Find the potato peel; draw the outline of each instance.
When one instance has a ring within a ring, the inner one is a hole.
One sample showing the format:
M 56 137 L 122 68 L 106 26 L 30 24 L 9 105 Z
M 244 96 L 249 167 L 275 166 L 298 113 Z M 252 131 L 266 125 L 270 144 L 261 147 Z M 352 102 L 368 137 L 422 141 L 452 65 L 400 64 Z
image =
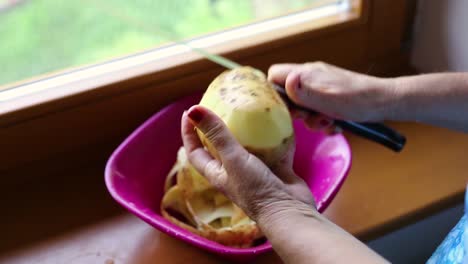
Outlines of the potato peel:
M 220 192 L 210 185 L 207 180 L 196 171 L 187 160 L 183 146 L 178 153 L 178 159 L 172 170 L 168 174 L 165 185 L 168 189 L 165 193 L 161 205 L 161 210 L 163 217 L 175 224 L 191 232 L 224 245 L 233 247 L 244 248 L 252 246 L 255 240 L 262 237 L 261 232 L 256 223 L 249 218 L 241 209 Z M 186 221 L 183 221 L 174 216 L 174 212 L 184 217 Z M 178 177 L 175 185 L 171 185 L 174 177 Z

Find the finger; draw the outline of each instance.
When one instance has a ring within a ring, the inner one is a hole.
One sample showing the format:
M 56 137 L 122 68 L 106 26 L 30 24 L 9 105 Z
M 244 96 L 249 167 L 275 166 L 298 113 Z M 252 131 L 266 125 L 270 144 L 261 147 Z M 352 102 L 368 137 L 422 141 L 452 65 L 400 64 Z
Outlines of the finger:
M 286 92 L 289 98 L 290 98 L 296 103 L 301 103 L 300 98 L 298 98 L 298 96 L 303 88 L 304 88 L 301 83 L 301 80 L 299 68 L 290 72 L 289 73 L 286 78 L 285 82 L 285 86 Z
M 315 111 L 323 111 L 330 108 L 330 106 L 336 102 L 332 102 L 332 96 L 328 95 L 328 93 L 324 92 L 324 87 L 316 86 L 310 81 L 311 77 L 311 73 L 307 72 L 307 68 L 299 68 L 291 72 L 287 77 L 285 88 L 289 98 L 297 104 L 299 105 Z M 333 117 L 337 116 L 337 114 L 333 112 L 327 112 L 327 114 Z
M 215 150 L 221 161 L 224 165 L 229 167 L 231 164 L 235 164 L 238 159 L 247 159 L 248 153 L 237 141 L 221 119 L 211 111 L 201 106 L 194 106 L 189 109 L 187 114 L 192 124 L 200 130 L 211 144 Z
M 189 120 L 187 116 L 187 112 L 185 111 L 182 116 L 181 123 L 181 134 L 184 146 L 187 152 L 188 153 L 193 151 L 198 148 L 203 148 L 203 146 L 198 136 L 195 131 L 195 127 Z
M 294 172 L 293 167 L 296 145 L 294 140 L 290 145 L 287 151 L 282 159 L 281 159 L 275 164 L 271 167 L 271 171 L 279 178 L 285 183 L 290 183 L 295 182 L 295 178 L 297 177 Z
M 334 127 L 333 126 L 333 120 L 325 115 L 318 113 L 314 113 L 308 112 L 292 107 L 289 110 L 293 119 L 303 119 L 307 127 L 312 130 L 327 131 L 325 132 L 330 133 L 334 130 L 330 128 Z M 300 75 L 300 71 L 292 71 L 287 78 L 285 87 L 287 92 L 293 97 L 298 93 L 294 90 L 302 89 L 301 84 Z
M 268 80 L 279 85 L 284 85 L 286 80 L 286 78 L 291 71 L 300 66 L 298 65 L 300 64 L 293 64 L 290 63 L 286 64 L 276 64 L 271 66 L 268 71 Z
M 223 174 L 223 170 L 221 162 L 212 157 L 204 148 L 195 130 L 194 125 L 190 121 L 188 117 L 186 112 L 184 112 L 181 123 L 182 127 L 182 138 L 183 142 L 186 152 L 188 158 L 193 167 L 202 175 L 207 178 L 210 183 L 215 186 L 219 187 L 224 186 L 224 180 L 219 176 Z

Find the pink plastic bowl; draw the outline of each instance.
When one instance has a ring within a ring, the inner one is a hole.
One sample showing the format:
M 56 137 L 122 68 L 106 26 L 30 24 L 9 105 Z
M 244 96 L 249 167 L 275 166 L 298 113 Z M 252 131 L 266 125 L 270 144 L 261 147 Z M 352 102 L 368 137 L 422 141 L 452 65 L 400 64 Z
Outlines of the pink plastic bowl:
M 251 248 L 242 249 L 227 247 L 194 234 L 171 223 L 160 215 L 160 205 L 163 195 L 163 187 L 166 176 L 176 160 L 176 152 L 182 144 L 180 133 L 180 121 L 182 112 L 200 101 L 201 95 L 194 95 L 182 99 L 166 107 L 154 115 L 129 136 L 115 151 L 108 161 L 105 172 L 105 179 L 108 190 L 115 200 L 132 213 L 159 230 L 171 236 L 203 249 L 234 260 L 247 260 L 272 249 L 268 242 Z M 328 136 L 321 133 L 308 131 L 300 121 L 294 121 L 297 145 L 295 154 L 294 169 L 307 183 L 316 200 L 318 210 L 322 211 L 329 205 L 345 179 L 351 164 L 351 155 L 350 148 L 345 138 L 341 135 Z

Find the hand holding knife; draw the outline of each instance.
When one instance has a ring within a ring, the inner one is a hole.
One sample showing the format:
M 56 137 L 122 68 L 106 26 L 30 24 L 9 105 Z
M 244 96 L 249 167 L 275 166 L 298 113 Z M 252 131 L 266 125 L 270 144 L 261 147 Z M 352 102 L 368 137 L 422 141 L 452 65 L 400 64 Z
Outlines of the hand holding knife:
M 352 133 L 356 135 L 373 141 L 387 147 L 396 152 L 400 152 L 403 148 L 406 142 L 406 138 L 401 134 L 393 129 L 380 123 L 359 123 L 351 121 L 341 120 L 334 120 L 334 124 L 344 130 Z M 191 46 L 188 42 L 174 40 L 174 37 L 167 36 L 167 38 L 171 40 L 176 44 L 185 46 L 198 53 L 207 59 L 226 68 L 231 69 L 242 67 L 240 64 L 221 56 L 214 54 L 212 54 L 202 49 Z M 272 85 L 288 106 L 312 114 L 318 114 L 314 111 L 296 104 L 288 97 L 284 88 L 274 84 Z M 140 28 L 151 32 L 154 29 L 121 13 L 111 12 L 108 6 L 108 8 L 104 9 L 109 13 L 126 21 Z M 162 31 L 158 33 L 161 35 Z M 163 36 L 168 34 L 162 34 Z
M 403 148 L 406 142 L 406 138 L 401 134 L 395 130 L 381 123 L 361 123 L 343 120 L 334 120 L 334 124 L 344 130 L 352 133 L 356 135 L 373 141 L 387 147 L 396 152 L 400 152 Z M 211 54 L 201 49 L 192 47 L 185 43 L 178 43 L 183 45 L 188 46 L 193 50 L 199 53 L 208 59 L 226 68 L 231 69 L 242 67 L 241 65 L 222 56 Z M 287 95 L 285 89 L 273 83 L 273 86 L 288 106 L 312 114 L 318 114 L 313 110 L 309 109 L 294 103 Z
M 351 121 L 339 120 L 334 120 L 334 124 L 342 129 L 352 133 L 356 135 L 373 141 L 381 144 L 393 150 L 393 151 L 400 152 L 403 148 L 406 142 L 406 138 L 395 130 L 380 123 L 359 123 Z M 311 114 L 318 114 L 318 113 L 310 109 L 301 106 L 294 103 L 287 95 L 285 89 L 275 84 L 272 85 L 288 106 Z

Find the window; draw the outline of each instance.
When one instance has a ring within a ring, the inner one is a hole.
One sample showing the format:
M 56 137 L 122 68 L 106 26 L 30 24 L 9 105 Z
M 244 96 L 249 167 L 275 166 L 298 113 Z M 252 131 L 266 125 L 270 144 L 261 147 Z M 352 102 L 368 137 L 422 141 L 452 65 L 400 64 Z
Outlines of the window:
M 137 125 L 161 107 L 182 96 L 203 90 L 223 68 L 205 59 L 200 55 L 181 45 L 166 44 L 151 43 L 148 49 L 117 55 L 122 57 L 113 59 L 107 54 L 101 59 L 95 59 L 99 63 L 84 62 L 74 69 L 63 70 L 43 76 L 35 76 L 31 79 L 5 85 L 0 92 L 0 117 L 2 156 L 1 172 L 20 168 L 35 168 L 30 164 L 45 159 L 61 166 L 74 159 L 58 161 L 54 158 L 70 157 L 65 152 L 81 157 L 99 157 Z M 365 0 L 313 0 L 310 5 L 298 11 L 284 12 L 272 19 L 256 19 L 252 22 L 240 22 L 235 26 L 209 34 L 196 33 L 188 40 L 191 45 L 205 49 L 213 53 L 224 55 L 240 63 L 257 67 L 264 70 L 272 63 L 284 61 L 298 61 L 325 60 L 348 68 L 367 63 L 368 58 L 365 52 L 368 41 L 372 39 L 368 29 L 374 29 L 368 23 L 369 2 Z M 1 19 L 5 19 L 33 3 L 46 4 L 48 0 L 10 1 L 8 6 L 1 6 Z M 388 39 L 397 39 L 398 31 L 386 33 L 387 39 L 377 39 L 392 44 Z M 0 24 L 0 34 L 6 32 L 7 28 L 3 20 Z M 111 40 L 98 34 L 99 38 L 107 45 Z M 56 49 L 49 54 L 58 56 L 62 50 Z M 93 155 L 79 155 L 86 152 L 92 148 Z M 4 70 L 3 58 L 1 58 L 0 75 Z M 62 21 L 58 20 L 50 25 L 58 27 Z M 82 7 L 93 0 L 80 1 Z M 113 15 L 103 11 L 102 17 Z M 131 20 L 140 17 L 130 14 Z M 139 34 L 145 31 L 135 27 Z M 380 51 L 387 51 L 379 44 Z M 76 44 L 76 49 L 85 48 Z M 127 9 L 116 9 L 119 13 Z M 5 45 L 2 37 L 0 45 Z M 393 18 L 393 12 L 387 12 Z M 379 18 L 382 13 L 375 13 Z M 67 38 L 71 33 L 62 36 Z M 391 58 L 398 58 L 392 54 Z
M 281 15 L 288 14 L 314 7 L 317 8 L 326 4 L 339 3 L 346 1 L 300 0 L 291 1 L 285 0 L 183 0 L 137 0 L 133 1 L 117 0 L 56 1 L 52 0 L 2 0 L 0 5 L 0 59 L 2 66 L 0 73 L 0 89 L 6 89 L 6 84 L 69 68 L 92 64 L 131 53 L 147 50 L 170 41 L 190 38 L 254 22 Z

